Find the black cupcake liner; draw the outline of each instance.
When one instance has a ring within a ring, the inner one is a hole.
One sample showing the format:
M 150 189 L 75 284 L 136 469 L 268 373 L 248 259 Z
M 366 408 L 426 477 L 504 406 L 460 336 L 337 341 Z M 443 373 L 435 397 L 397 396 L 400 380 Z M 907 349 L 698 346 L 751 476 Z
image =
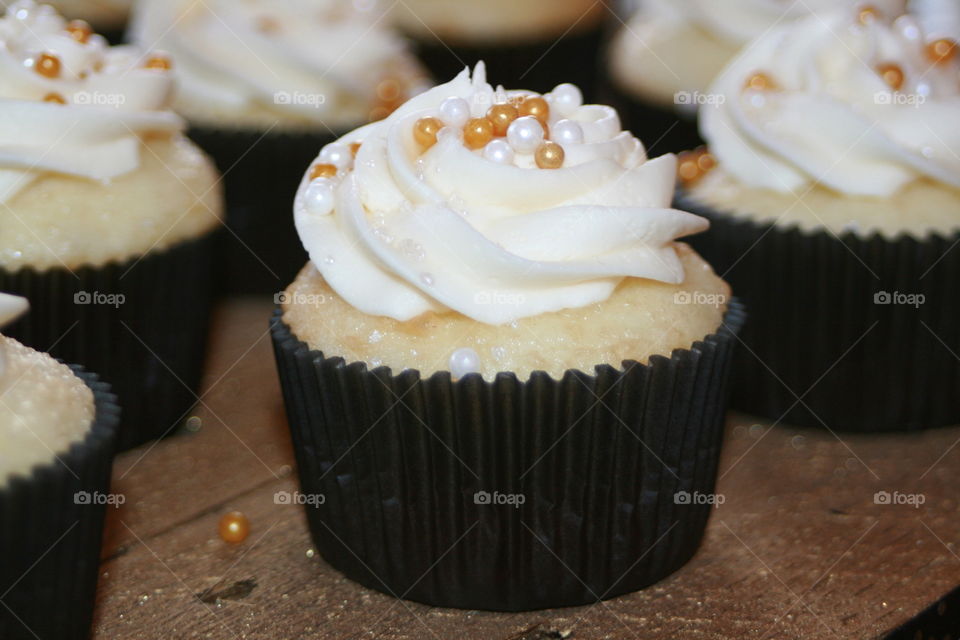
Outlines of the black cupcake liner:
M 293 213 L 293 201 L 303 175 L 324 146 L 347 132 L 304 133 L 300 134 L 219 129 L 195 126 L 190 129 L 189 136 L 210 155 L 223 175 L 226 201 L 225 233 L 221 234 L 218 250 L 216 288 L 218 292 L 226 294 L 260 294 L 281 292 L 292 281 L 308 259 L 295 228 Z
M 0 637 L 6 640 L 78 640 L 88 637 L 93 613 L 103 526 L 106 505 L 101 498 L 109 495 L 110 473 L 120 411 L 106 383 L 98 381 L 97 376 L 74 366 L 75 372 L 93 389 L 95 404 L 94 422 L 88 436 L 49 464 L 36 466 L 28 476 L 16 476 L 0 489 Z
M 600 365 L 594 375 L 569 370 L 559 381 L 540 371 L 525 382 L 503 372 L 491 383 L 474 374 L 454 382 L 446 371 L 421 380 L 419 372 L 407 370 L 395 375 L 385 366 L 369 371 L 365 365 L 327 357 L 297 339 L 277 311 L 270 322 L 303 494 L 317 496 L 306 510 L 314 542 L 326 561 L 352 579 L 375 590 L 436 606 L 515 611 L 592 603 L 651 585 L 684 565 L 697 550 L 709 515 L 723 428 L 728 362 L 745 312 L 734 300 L 718 332 L 669 357 L 653 356 L 648 366 L 626 361 L 622 370 Z M 523 505 L 511 506 L 509 496 L 523 495 Z
M 488 81 L 495 87 L 500 84 L 507 89 L 522 89 L 545 93 L 562 83 L 573 83 L 579 86 L 587 102 L 594 101 L 597 87 L 595 61 L 600 52 L 603 36 L 601 25 L 561 37 L 560 34 L 530 43 L 497 43 L 486 45 L 471 45 L 448 42 L 429 36 L 416 43 L 417 55 L 438 82 L 447 82 L 468 66 L 472 69 L 481 60 L 485 62 Z
M 850 231 L 837 236 L 825 230 L 809 231 L 734 217 L 695 202 L 691 197 L 680 194 L 676 206 L 710 219 L 711 231 L 691 238 L 690 244 L 727 280 L 750 309 L 735 367 L 731 407 L 789 424 L 850 432 L 910 431 L 960 423 L 960 305 L 956 293 L 960 288 L 960 233 L 915 238 L 904 234 L 889 240 L 878 234 L 862 237 Z M 923 304 L 910 304 L 908 296 L 923 295 Z
M 30 301 L 31 311 L 3 332 L 27 345 L 95 371 L 111 386 L 125 408 L 117 446 L 123 450 L 170 433 L 194 404 L 201 377 L 212 297 L 212 263 L 216 233 L 209 234 L 136 259 L 97 267 L 61 268 L 38 271 L 29 268 L 11 272 L 0 269 L 0 291 L 22 295 Z

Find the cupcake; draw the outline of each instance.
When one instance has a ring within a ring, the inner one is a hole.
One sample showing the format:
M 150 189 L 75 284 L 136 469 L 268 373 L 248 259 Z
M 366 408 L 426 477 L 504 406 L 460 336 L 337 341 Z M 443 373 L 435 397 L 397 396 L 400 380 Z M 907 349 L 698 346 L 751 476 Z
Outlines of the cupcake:
M 221 285 L 233 293 L 278 292 L 294 276 L 306 259 L 289 216 L 276 217 L 275 210 L 289 203 L 297 184 L 294 178 L 314 156 L 315 149 L 366 122 L 382 118 L 424 84 L 423 73 L 402 39 L 373 14 L 342 0 L 257 0 L 241 3 L 230 0 L 142 0 L 136 7 L 130 38 L 144 45 L 161 47 L 171 53 L 179 86 L 175 109 L 190 122 L 190 136 L 211 154 L 224 175 L 227 203 L 227 228 L 219 261 Z M 340 156 L 328 158 L 334 164 L 346 161 Z
M 592 98 L 596 71 L 595 58 L 600 46 L 603 24 L 610 11 L 607 0 L 526 0 L 519 2 L 508 0 L 458 0 L 406 0 L 392 5 L 390 18 L 417 41 L 419 54 L 437 78 L 450 78 L 468 65 L 483 59 L 491 75 L 507 86 L 527 86 L 544 92 L 562 82 L 575 82 Z
M 870 8 L 860 0 L 810 0 L 794 3 L 772 0 L 640 0 L 640 6 L 613 38 L 608 54 L 611 98 L 619 104 L 627 126 L 651 141 L 657 141 L 657 150 L 681 151 L 701 144 L 695 120 L 697 108 L 718 100 L 708 90 L 713 80 L 738 51 L 753 39 L 775 27 L 842 5 L 850 8 L 859 7 L 866 11 L 902 7 L 903 0 L 879 0 L 869 2 Z
M 676 157 L 647 158 L 641 142 L 620 128 L 616 111 L 606 106 L 579 104 L 576 87 L 561 85 L 548 94 L 494 90 L 480 65 L 408 102 L 388 118 L 345 135 L 338 143 L 357 150 L 355 160 L 331 177 L 318 177 L 324 151 L 304 176 L 293 206 L 297 227 L 311 260 L 287 289 L 271 323 L 276 355 L 295 448 L 309 524 L 317 547 L 331 565 L 368 587 L 437 606 L 514 610 L 581 604 L 644 587 L 668 575 L 693 556 L 703 532 L 710 504 L 689 497 L 712 492 L 723 423 L 727 362 L 743 313 L 708 264 L 677 238 L 706 229 L 706 221 L 671 207 Z
M 43 4 L 48 4 L 54 7 L 66 18 L 84 20 L 100 33 L 104 34 L 110 42 L 120 43 L 128 18 L 133 0 L 45 0 Z M 0 0 L 3 5 L 14 4 L 14 0 Z
M 167 107 L 173 84 L 166 57 L 146 55 L 131 47 L 110 47 L 83 25 L 68 23 L 50 8 L 25 1 L 14 4 L 0 22 L 2 73 L 0 104 L 0 289 L 29 297 L 36 311 L 10 328 L 10 335 L 27 344 L 95 371 L 111 384 L 127 408 L 119 441 L 123 448 L 169 432 L 192 406 L 200 377 L 212 284 L 213 247 L 223 202 L 212 162 L 183 135 L 184 122 Z
M 4 607 L 0 608 L 0 636 L 6 640 L 65 640 L 86 638 L 91 625 L 105 506 L 119 501 L 107 491 L 119 410 L 107 388 L 95 376 L 67 366 L 8 337 L 0 336 L 0 539 L 4 557 L 0 567 L 0 591 Z M 0 326 L 26 310 L 26 299 L 0 293 Z
M 848 431 L 909 430 L 960 423 L 960 361 L 960 326 L 955 294 L 960 253 L 951 250 L 960 239 L 960 78 L 960 61 L 955 40 L 926 37 L 917 16 L 841 11 L 774 28 L 737 56 L 718 78 L 710 92 L 726 96 L 725 103 L 701 110 L 701 128 L 710 150 L 691 153 L 680 164 L 686 181 L 679 203 L 711 219 L 712 228 L 696 245 L 744 298 L 751 310 L 733 403 L 740 408 L 777 421 Z

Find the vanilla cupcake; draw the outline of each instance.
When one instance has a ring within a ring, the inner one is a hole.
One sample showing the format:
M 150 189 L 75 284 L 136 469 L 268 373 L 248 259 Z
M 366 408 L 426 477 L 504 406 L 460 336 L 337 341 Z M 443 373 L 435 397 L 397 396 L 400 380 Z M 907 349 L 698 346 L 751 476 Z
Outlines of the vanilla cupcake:
M 915 15 L 889 16 L 840 11 L 776 28 L 754 42 L 723 71 L 710 91 L 727 97 L 723 104 L 701 110 L 701 128 L 711 153 L 695 152 L 681 161 L 681 174 L 688 179 L 680 203 L 710 218 L 714 226 L 697 244 L 752 308 L 734 402 L 741 408 L 773 419 L 836 430 L 877 431 L 924 428 L 960 422 L 960 403 L 955 392 L 960 384 L 960 326 L 955 294 L 960 255 L 950 249 L 960 240 L 960 80 L 960 61 L 955 40 L 927 37 Z
M 651 141 L 658 140 L 657 149 L 667 151 L 690 149 L 701 143 L 695 121 L 697 108 L 718 100 L 708 90 L 714 79 L 730 60 L 753 39 L 775 27 L 841 6 L 871 11 L 902 9 L 903 0 L 809 0 L 802 2 L 787 2 L 776 0 L 640 0 L 639 7 L 618 32 L 611 43 L 607 62 L 612 83 L 611 92 L 620 105 L 627 125 Z
M 105 505 L 108 497 L 110 470 L 119 411 L 106 385 L 93 376 L 74 369 L 0 334 L 0 532 L 0 548 L 5 556 L 0 564 L 0 583 L 4 607 L 0 608 L 0 635 L 4 640 L 35 639 L 86 639 L 92 618 Z M 26 309 L 26 299 L 0 293 L 0 325 L 4 325 Z
M 221 267 L 225 287 L 232 292 L 279 292 L 306 260 L 289 217 L 276 215 L 276 210 L 286 208 L 297 185 L 293 177 L 312 159 L 315 149 L 358 126 L 383 117 L 426 84 L 424 74 L 402 38 L 388 28 L 385 21 L 345 0 L 254 0 L 240 3 L 233 0 L 144 0 L 137 5 L 129 38 L 144 45 L 161 47 L 171 54 L 179 85 L 175 109 L 190 122 L 190 136 L 212 155 L 225 177 L 228 212 Z
M 211 293 L 214 231 L 219 227 L 222 201 L 217 174 L 210 161 L 183 134 L 184 122 L 167 107 L 173 86 L 167 58 L 147 55 L 129 47 L 110 47 L 84 24 L 68 23 L 51 8 L 27 1 L 16 3 L 0 21 L 0 56 L 3 81 L 0 85 L 0 288 L 30 297 L 36 311 L 11 329 L 11 335 L 33 347 L 50 350 L 57 357 L 89 367 L 111 383 L 127 408 L 120 440 L 124 447 L 169 432 L 193 403 L 200 374 Z
M 546 91 L 560 82 L 575 82 L 592 97 L 596 66 L 596 56 L 599 51 L 603 25 L 611 11 L 606 0 L 485 0 L 481 2 L 474 0 L 407 0 L 391 4 L 390 17 L 417 42 L 419 53 L 436 77 L 449 78 L 459 72 L 466 65 L 471 66 L 483 59 L 491 75 L 507 86 L 527 86 L 540 91 Z
M 325 149 L 305 175 L 293 205 L 297 227 L 311 260 L 287 289 L 271 326 L 304 493 L 324 495 L 306 510 L 318 549 L 333 566 L 369 587 L 439 606 L 515 610 L 579 604 L 641 588 L 674 571 L 694 553 L 709 509 L 683 500 L 683 492 L 708 494 L 713 486 L 723 420 L 726 367 L 742 312 L 708 265 L 677 238 L 706 229 L 705 220 L 671 207 L 676 157 L 648 159 L 640 142 L 622 129 L 612 108 L 580 103 L 577 87 L 562 84 L 546 95 L 493 90 L 481 65 L 401 106 L 392 116 L 346 135 L 336 144 L 357 150 L 355 160 L 328 176 Z

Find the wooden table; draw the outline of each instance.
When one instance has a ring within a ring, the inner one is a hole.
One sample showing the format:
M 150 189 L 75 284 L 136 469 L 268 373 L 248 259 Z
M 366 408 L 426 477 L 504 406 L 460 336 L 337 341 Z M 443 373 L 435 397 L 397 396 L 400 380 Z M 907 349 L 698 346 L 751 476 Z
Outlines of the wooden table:
M 713 513 L 703 546 L 692 562 L 672 577 L 644 591 L 588 607 L 514 614 L 435 609 L 369 591 L 343 578 L 314 553 L 301 507 L 274 503 L 275 492 L 295 490 L 296 479 L 267 325 L 271 304 L 238 298 L 222 305 L 217 313 L 203 398 L 181 434 L 121 455 L 114 466 L 114 491 L 126 496 L 126 504 L 109 512 L 94 635 L 103 640 L 194 638 L 355 638 L 499 640 L 634 638 L 877 638 L 906 621 L 960 583 L 957 471 L 960 429 L 939 430 L 917 436 L 849 437 L 765 425 L 735 414 L 729 420 L 718 491 L 726 500 Z M 233 508 L 247 513 L 253 528 L 247 542 L 232 546 L 218 539 L 218 518 Z M 876 504 L 877 491 L 924 496 L 924 505 Z M 210 590 L 204 602 L 195 595 Z

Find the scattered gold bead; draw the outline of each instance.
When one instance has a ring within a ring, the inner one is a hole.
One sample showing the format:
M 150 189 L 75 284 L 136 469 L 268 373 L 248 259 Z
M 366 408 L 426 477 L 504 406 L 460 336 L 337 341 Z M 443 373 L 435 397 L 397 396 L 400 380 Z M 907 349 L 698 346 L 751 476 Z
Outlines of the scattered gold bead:
M 767 74 L 763 72 L 755 72 L 745 83 L 744 88 L 748 90 L 767 91 L 772 90 L 776 90 L 778 87 L 777 83 Z
M 550 111 L 549 105 L 543 97 L 537 96 L 526 97 L 520 104 L 519 109 L 520 116 L 533 116 L 544 125 L 546 125 Z
M 385 79 L 378 84 L 376 89 L 377 97 L 384 102 L 395 102 L 401 98 L 401 86 L 395 79 Z
M 313 180 L 320 178 L 332 178 L 336 176 L 338 171 L 336 166 L 332 164 L 317 164 L 312 167 L 310 174 L 310 179 Z
M 59 77 L 61 70 L 61 63 L 58 57 L 43 52 L 35 62 L 34 67 L 36 72 L 43 76 L 51 79 Z
M 437 141 L 437 136 L 440 130 L 444 125 L 438 118 L 430 117 L 418 119 L 414 126 L 414 138 L 424 152 L 433 146 Z
M 871 5 L 863 5 L 859 10 L 857 17 L 859 23 L 865 25 L 881 18 L 882 16 L 881 12 L 875 7 Z
M 277 33 L 280 29 L 280 23 L 272 17 L 268 16 L 261 16 L 256 20 L 257 28 L 261 33 L 270 34 Z
M 464 141 L 467 147 L 471 149 L 479 149 L 483 147 L 493 139 L 494 135 L 494 128 L 493 124 L 489 119 L 485 118 L 474 118 L 469 120 L 464 127 Z
M 936 64 L 946 64 L 955 58 L 957 54 L 958 43 L 950 39 L 944 38 L 927 43 L 926 51 L 928 58 Z
M 679 153 L 677 174 L 680 179 L 685 185 L 690 185 L 696 182 L 717 165 L 715 159 L 704 147 L 700 147 L 694 150 Z
M 52 92 L 44 95 L 43 101 L 46 102 L 61 104 L 66 104 L 65 98 L 59 93 Z
M 351 153 L 354 157 L 356 156 L 361 146 L 361 142 L 354 142 L 349 145 L 349 148 L 351 152 Z
M 238 511 L 233 511 L 224 515 L 219 522 L 219 534 L 222 540 L 235 544 L 243 542 L 248 537 L 250 529 L 249 521 L 245 515 Z
M 903 71 L 900 66 L 894 63 L 884 63 L 877 66 L 877 71 L 887 85 L 893 90 L 897 91 L 901 89 L 905 80 L 905 76 Z
M 377 105 L 372 108 L 369 113 L 369 121 L 374 122 L 385 119 L 387 117 L 392 113 L 392 109 L 384 105 Z
M 172 67 L 172 63 L 170 59 L 164 56 L 155 55 L 149 58 L 144 65 L 146 69 L 165 70 L 170 70 Z
M 519 112 L 517 108 L 510 104 L 499 104 L 491 107 L 487 113 L 487 119 L 492 123 L 494 136 L 501 137 L 505 136 L 510 124 L 519 117 Z
M 537 149 L 535 153 L 535 160 L 538 167 L 542 169 L 557 169 L 562 167 L 564 161 L 565 153 L 562 146 L 552 141 L 544 141 Z
M 82 20 L 73 20 L 67 25 L 66 30 L 72 39 L 82 44 L 88 43 L 89 37 L 93 34 L 93 30 L 88 23 Z

